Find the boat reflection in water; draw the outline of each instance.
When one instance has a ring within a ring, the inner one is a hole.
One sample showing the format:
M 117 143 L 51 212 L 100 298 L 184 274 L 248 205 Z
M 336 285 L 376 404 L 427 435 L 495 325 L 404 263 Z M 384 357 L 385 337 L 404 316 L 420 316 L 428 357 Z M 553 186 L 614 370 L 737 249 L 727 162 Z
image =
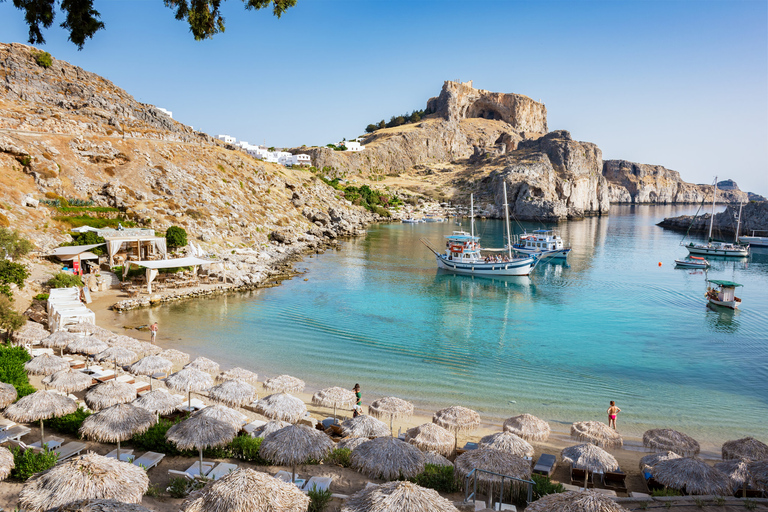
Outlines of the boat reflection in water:
M 707 323 L 710 330 L 719 333 L 733 333 L 737 331 L 739 327 L 738 316 L 737 310 L 708 303 L 707 306 Z

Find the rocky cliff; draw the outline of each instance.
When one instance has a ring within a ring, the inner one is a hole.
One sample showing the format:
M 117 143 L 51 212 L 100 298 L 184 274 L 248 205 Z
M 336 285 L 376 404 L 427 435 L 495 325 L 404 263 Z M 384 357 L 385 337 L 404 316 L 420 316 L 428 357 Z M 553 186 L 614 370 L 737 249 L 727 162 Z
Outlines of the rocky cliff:
M 768 232 L 768 201 L 744 203 L 741 213 L 740 235 L 749 235 L 754 231 L 763 233 Z M 733 240 L 738 222 L 739 205 L 728 205 L 725 211 L 715 214 L 713 228 L 713 238 Z M 657 225 L 662 227 L 685 232 L 689 230 L 694 233 L 707 233 L 709 230 L 711 214 L 705 214 L 697 217 L 689 216 L 683 216 L 671 218 L 666 218 Z

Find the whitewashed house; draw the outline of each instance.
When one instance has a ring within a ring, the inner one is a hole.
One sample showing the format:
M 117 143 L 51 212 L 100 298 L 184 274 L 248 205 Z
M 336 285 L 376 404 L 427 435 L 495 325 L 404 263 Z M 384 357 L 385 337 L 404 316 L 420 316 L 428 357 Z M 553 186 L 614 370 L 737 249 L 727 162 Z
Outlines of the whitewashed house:
M 236 138 L 228 135 L 217 135 L 217 138 L 227 144 L 235 144 L 236 140 Z
M 306 154 L 298 154 L 292 156 L 292 165 L 297 166 L 311 166 L 311 157 Z
M 347 147 L 346 151 L 362 151 L 366 148 L 357 141 L 353 141 L 351 140 L 349 141 L 339 143 L 339 146 L 343 145 Z

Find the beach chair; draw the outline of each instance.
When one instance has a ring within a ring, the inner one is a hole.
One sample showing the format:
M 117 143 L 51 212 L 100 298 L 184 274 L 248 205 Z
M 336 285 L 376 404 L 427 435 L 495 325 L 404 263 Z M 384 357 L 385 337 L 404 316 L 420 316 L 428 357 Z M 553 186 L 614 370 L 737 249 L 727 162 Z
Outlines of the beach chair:
M 603 476 L 603 484 L 606 488 L 615 490 L 623 492 L 627 492 L 626 479 L 627 474 L 619 470 L 612 472 L 606 472 Z
M 332 482 L 332 477 L 319 477 L 313 476 L 305 483 L 303 489 L 302 487 L 303 492 L 307 493 L 311 490 L 315 489 L 317 490 L 328 491 Z
M 45 445 L 48 450 L 53 450 L 61 446 L 65 439 L 58 437 L 48 437 L 45 441 Z M 36 451 L 42 451 L 41 441 L 37 441 L 26 446 Z
M 120 454 L 120 460 L 122 461 L 131 463 L 135 457 L 132 449 L 121 449 Z M 106 457 L 116 459 L 117 457 L 117 448 L 106 454 Z
M 0 433 L 0 444 L 12 440 L 18 441 L 23 437 L 31 432 L 30 428 L 19 425 L 15 425 L 8 428 Z
M 532 471 L 535 474 L 539 474 L 551 477 L 556 467 L 557 463 L 556 456 L 549 454 L 542 454 L 538 459 Z
M 115 374 L 114 370 L 109 370 L 109 369 L 93 373 L 91 377 L 97 381 L 102 383 L 115 378 Z
M 282 481 L 287 483 L 291 483 L 292 474 L 291 473 L 284 470 L 280 470 L 273 476 L 276 478 Z
M 203 461 L 202 466 L 202 474 L 200 471 L 200 463 L 201 462 L 197 461 L 184 471 L 186 473 L 194 478 L 194 477 L 202 475 L 203 476 L 207 476 L 215 466 L 214 462 L 207 461 Z
M 12 421 L 5 418 L 0 417 L 0 431 L 4 431 L 13 426 L 17 424 L 16 423 Z
M 58 463 L 62 462 L 76 455 L 79 455 L 86 447 L 86 443 L 76 442 L 70 442 L 52 450 L 52 451 L 58 455 L 57 462 Z
M 466 451 L 478 449 L 478 444 L 473 442 L 467 442 L 462 449 Z
M 578 485 L 582 486 L 586 483 L 588 488 L 590 485 L 588 478 L 588 471 L 584 469 L 571 466 L 570 471 L 570 485 Z M 591 485 L 594 487 L 594 484 Z
M 139 457 L 135 458 L 132 463 L 133 465 L 144 468 L 145 472 L 155 467 L 156 467 L 165 456 L 165 454 L 154 452 L 148 451 Z
M 239 466 L 235 464 L 227 463 L 220 463 L 204 477 L 211 480 L 217 480 L 237 470 Z
M 643 474 L 644 480 L 648 493 L 651 494 L 655 490 L 659 490 L 664 489 L 664 486 L 655 480 L 652 476 L 650 472 L 644 470 Z
M 136 389 L 137 393 L 150 390 L 150 384 L 146 382 L 137 381 L 139 382 L 133 382 L 132 386 Z
M 650 494 L 640 492 L 630 491 L 628 494 L 630 498 L 638 498 L 647 499 L 652 498 Z
M 70 361 L 70 368 L 73 369 L 84 369 L 86 365 L 84 361 L 80 360 L 74 360 Z
M 260 420 L 255 420 L 243 426 L 243 430 L 254 438 L 254 432 L 259 428 L 267 424 L 267 422 Z
M 121 382 L 129 384 L 131 384 L 135 383 L 135 378 L 131 375 L 120 375 L 115 378 L 116 382 Z
M 328 418 L 322 419 L 321 424 L 324 430 L 330 428 L 332 425 L 337 424 L 336 420 L 333 418 Z

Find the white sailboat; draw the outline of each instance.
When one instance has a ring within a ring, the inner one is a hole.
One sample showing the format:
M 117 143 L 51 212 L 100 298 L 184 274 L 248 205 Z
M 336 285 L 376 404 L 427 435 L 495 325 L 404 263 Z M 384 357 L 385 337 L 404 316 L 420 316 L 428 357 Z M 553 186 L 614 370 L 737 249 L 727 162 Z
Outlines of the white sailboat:
M 746 247 L 733 243 L 721 242 L 712 240 L 712 236 L 715 212 L 715 206 L 717 190 L 717 177 L 715 177 L 713 192 L 712 212 L 710 220 L 710 224 L 707 243 L 697 243 L 691 242 L 685 247 L 691 255 L 714 256 L 737 257 L 748 257 L 749 253 L 748 246 Z M 740 221 L 741 209 L 740 207 L 739 217 L 736 230 L 737 236 L 740 228 Z

